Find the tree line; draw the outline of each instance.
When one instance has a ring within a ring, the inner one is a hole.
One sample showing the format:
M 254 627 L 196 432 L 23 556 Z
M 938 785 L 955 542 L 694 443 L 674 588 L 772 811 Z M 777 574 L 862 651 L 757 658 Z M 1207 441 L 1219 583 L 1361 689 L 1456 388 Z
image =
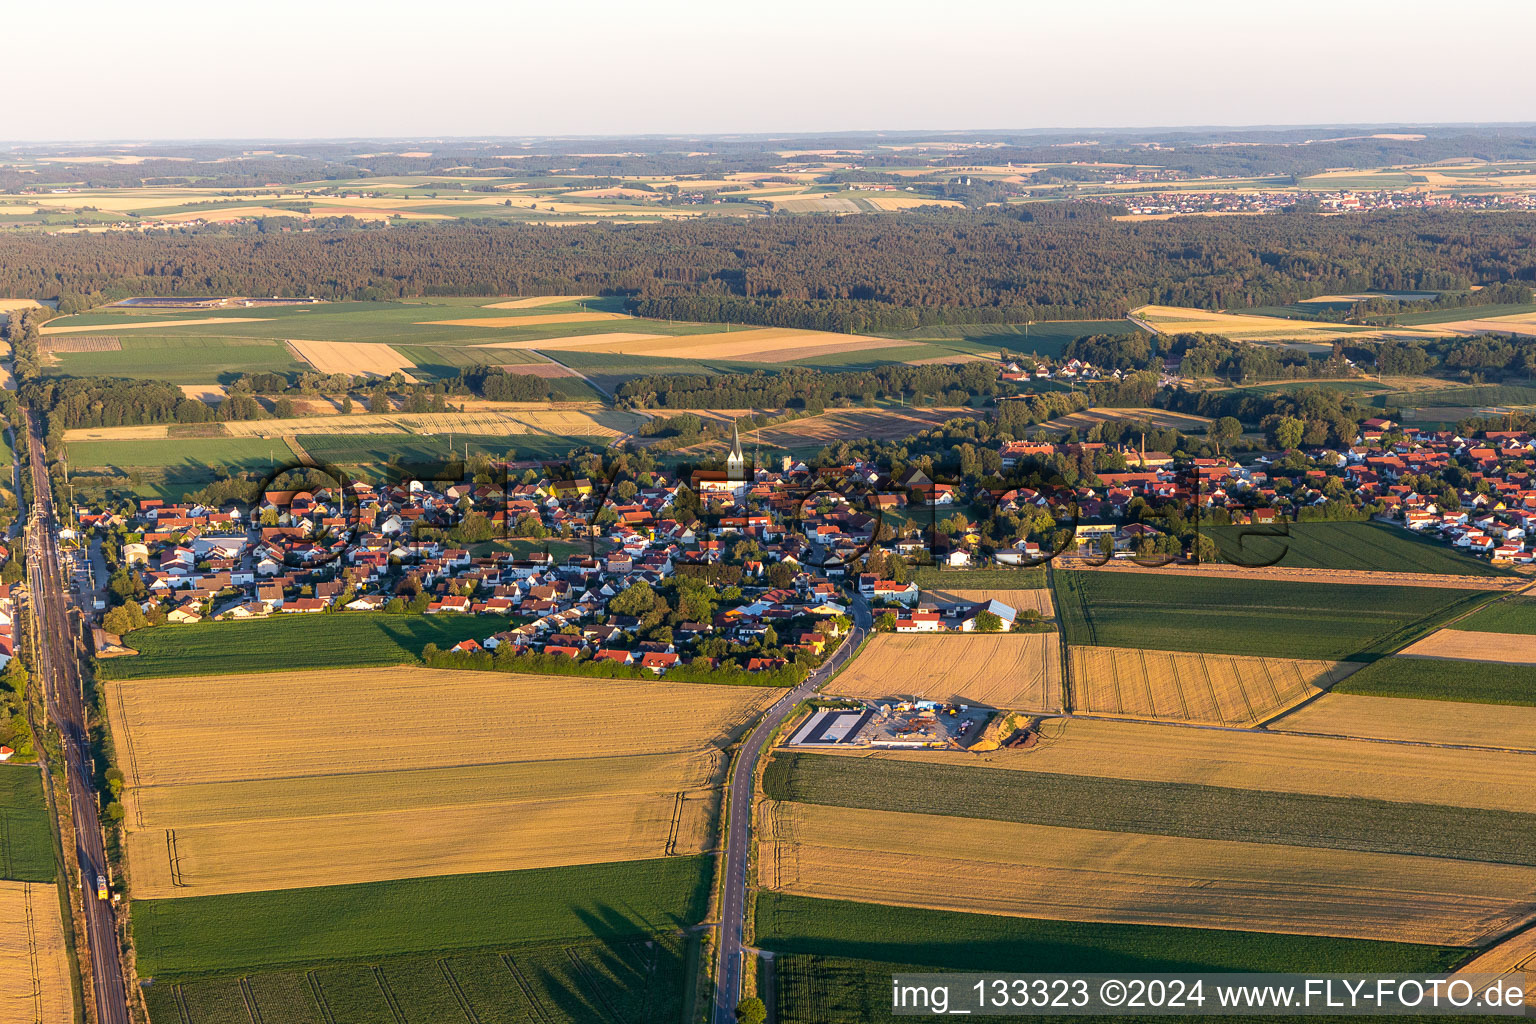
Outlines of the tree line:
M 330 299 L 394 299 L 421 295 L 606 294 L 627 296 L 635 313 L 666 318 L 885 332 L 937 324 L 1115 317 L 1144 302 L 1221 308 L 1290 303 L 1323 294 L 1371 290 L 1465 292 L 1473 286 L 1536 281 L 1536 213 L 1417 210 L 1333 217 L 1190 218 L 1126 224 L 1065 203 L 1052 212 L 1002 209 L 915 211 L 899 216 L 723 218 L 631 225 L 434 224 L 253 234 L 186 231 L 60 235 L 17 233 L 0 236 L 0 293 L 60 299 L 73 308 L 135 295 L 245 294 L 316 295 Z

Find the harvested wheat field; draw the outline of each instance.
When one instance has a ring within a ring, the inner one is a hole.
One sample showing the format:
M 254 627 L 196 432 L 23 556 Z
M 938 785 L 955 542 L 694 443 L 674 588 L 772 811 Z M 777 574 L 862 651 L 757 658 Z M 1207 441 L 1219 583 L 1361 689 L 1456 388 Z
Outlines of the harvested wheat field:
M 1536 313 L 1519 313 L 1506 316 L 1479 318 L 1436 324 L 1438 329 L 1462 333 L 1501 333 L 1525 336 L 1536 336 Z
M 415 364 L 389 345 L 378 343 L 311 341 L 294 339 L 286 342 L 296 355 L 322 373 L 364 374 L 385 377 L 414 368 Z M 407 380 L 415 380 L 406 372 Z
M 1082 434 L 1102 423 L 1115 421 L 1126 422 L 1147 422 L 1156 427 L 1166 429 L 1170 428 L 1192 433 L 1204 431 L 1213 420 L 1209 418 L 1148 408 L 1117 408 L 1085 410 L 1058 417 L 1041 424 L 1042 428 L 1051 431 L 1065 431 L 1076 429 Z
M 832 747 L 819 753 L 958 764 L 972 767 L 1204 785 L 1244 789 L 1483 808 L 1529 813 L 1536 807 L 1536 758 L 1520 753 L 1446 747 L 1365 743 L 1339 738 L 1263 731 L 1236 731 L 1186 728 L 1153 723 L 1083 719 L 1052 719 L 1041 724 L 1041 741 L 1030 748 L 1008 748 L 982 753 L 959 751 L 845 751 Z
M 556 785 L 544 799 L 488 802 L 473 805 L 381 810 L 203 826 L 143 829 L 129 832 L 128 849 L 136 897 L 153 899 L 354 883 L 390 879 L 650 859 L 703 852 L 709 845 L 707 830 L 714 795 L 710 790 L 563 796 Z M 388 786 L 388 778 L 374 777 L 370 786 Z
M 488 403 L 465 412 L 425 413 L 362 413 L 306 416 L 282 419 L 228 421 L 224 425 L 224 436 L 278 438 L 299 434 L 455 433 L 576 435 L 610 437 L 635 431 L 649 416 L 621 410 L 606 410 L 594 402 L 521 405 L 506 402 L 504 407 L 490 407 Z M 151 440 L 171 437 L 169 426 L 162 424 L 80 428 L 66 432 L 65 443 L 98 440 Z
M 827 686 L 827 692 L 854 697 L 909 697 L 958 701 L 1012 709 L 1053 711 L 1061 708 L 1061 681 L 1058 638 L 1055 633 L 1011 634 L 972 634 L 952 635 L 876 634 L 842 674 Z
M 749 328 L 743 330 L 613 341 L 582 339 L 581 351 L 683 359 L 724 359 L 754 362 L 783 362 L 854 351 L 906 347 L 915 343 L 880 338 L 787 328 Z M 542 349 L 559 350 L 568 346 L 566 339 L 551 339 L 538 344 Z
M 123 797 L 129 863 L 137 896 L 159 898 L 636 859 L 700 852 L 709 848 L 725 763 L 722 747 L 778 693 L 754 688 L 394 668 L 219 677 L 217 688 L 192 677 L 112 683 L 106 699 L 127 783 Z M 603 757 L 603 738 L 623 737 L 623 753 Z M 432 721 L 431 730 L 399 727 L 401 722 Z
M 1229 725 L 1254 725 L 1334 685 L 1359 666 L 1347 663 L 1100 647 L 1073 647 L 1070 652 L 1076 709 L 1079 713 Z
M 596 296 L 590 295 L 550 295 L 518 298 L 490 303 L 479 308 L 494 309 L 512 309 L 535 308 L 564 302 L 591 299 Z
M 65 947 L 60 904 L 55 885 L 0 880 L 0 1020 L 17 1024 L 71 1024 L 75 1019 L 70 970 Z
M 361 414 L 311 417 L 283 420 L 232 421 L 226 425 L 231 436 L 279 436 L 296 433 L 369 434 L 399 431 L 411 434 L 429 433 L 532 434 L 574 435 L 612 437 L 635 430 L 647 417 L 637 413 L 605 410 L 594 404 L 588 407 L 490 410 L 477 412 Z
M 180 389 L 186 397 L 203 402 L 210 405 L 216 405 L 228 398 L 228 392 L 223 386 L 215 384 L 205 384 L 203 385 L 181 385 Z
M 1536 665 L 1536 635 L 1497 633 L 1441 629 L 1398 652 L 1399 657 L 1419 657 L 1532 665 Z
M 649 333 L 631 332 L 604 333 L 566 336 L 556 339 L 542 339 L 477 343 L 468 347 L 473 351 L 507 349 L 526 351 L 545 348 L 557 348 L 564 350 L 604 344 L 664 338 L 668 336 Z
M 120 339 L 114 335 L 63 335 L 44 338 L 39 340 L 39 351 L 46 353 L 67 353 L 120 351 L 122 347 Z
M 540 314 L 504 317 L 490 317 L 440 320 L 420 322 L 416 325 L 461 326 L 482 328 L 529 327 L 561 324 L 627 320 L 634 319 L 624 313 L 601 312 L 570 312 L 568 313 Z
M 385 668 L 220 676 L 215 687 L 194 676 L 107 683 L 113 731 L 130 785 L 144 786 L 587 757 L 599 738 L 623 735 L 626 754 L 691 751 L 718 744 L 776 697 L 773 689 L 422 669 Z M 400 729 L 401 721 L 432 721 L 431 729 Z M 302 717 L 290 714 L 294 707 L 306 708 Z M 284 721 L 281 731 L 265 723 Z
M 710 745 L 687 750 L 403 769 L 389 771 L 390 809 L 402 810 L 470 806 L 487 803 L 536 800 L 556 791 L 569 799 L 708 787 L 721 765 L 724 754 Z M 127 822 L 134 829 L 169 825 L 202 826 L 365 811 L 378 806 L 377 795 L 368 788 L 380 778 L 377 772 L 365 771 L 136 787 L 127 802 Z
M 1407 328 L 1386 330 L 1364 331 L 1319 321 L 1297 320 L 1262 315 L 1225 313 L 1192 308 L 1149 305 L 1131 311 L 1131 316 L 1148 324 L 1160 334 L 1213 333 L 1239 340 L 1256 341 L 1281 340 L 1302 340 L 1316 342 L 1328 342 L 1337 338 L 1400 335 L 1433 336 L 1442 332 Z
M 110 329 L 114 331 L 210 324 L 221 324 L 265 322 L 273 318 L 255 317 L 220 317 L 216 318 L 206 318 L 133 322 L 126 320 L 111 324 Z M 45 335 L 73 334 L 101 332 L 103 325 L 56 325 L 51 321 L 40 327 L 40 334 Z
M 969 353 L 955 353 L 949 355 L 917 359 L 906 360 L 906 365 L 961 365 L 974 362 L 999 362 L 995 357 Z
M 1461 975 L 1483 975 L 1492 974 L 1505 975 L 1521 973 L 1525 974 L 1525 986 L 1527 1013 L 1536 1005 L 1536 928 L 1529 928 L 1493 946 L 1460 968 L 1457 973 Z
M 1242 579 L 1359 585 L 1404 586 L 1462 590 L 1519 591 L 1529 585 L 1529 579 L 1517 576 L 1469 576 L 1377 570 L 1331 569 L 1279 566 L 1247 567 L 1224 563 L 1207 562 L 1196 564 L 1176 562 L 1158 566 L 1141 566 L 1130 560 L 1114 560 L 1097 566 L 1075 557 L 1062 557 L 1057 567 L 1097 572 L 1194 576 L 1216 579 Z
M 1536 869 L 1437 858 L 1098 831 L 920 814 L 780 803 L 767 805 L 758 872 L 763 885 L 802 895 L 960 911 L 1079 921 L 1148 924 L 1341 936 L 1451 945 L 1473 945 L 1528 915 L 1536 895 Z
M 182 212 L 160 215 L 160 219 L 171 222 L 203 221 L 211 223 L 223 223 L 249 218 L 288 217 L 303 217 L 305 213 L 299 210 L 277 208 L 269 206 L 251 205 L 253 206 L 226 206 L 203 209 L 196 206 Z
M 809 441 L 836 441 L 858 439 L 885 440 L 902 438 L 926 430 L 971 410 L 952 408 L 909 408 L 893 409 L 839 410 L 800 419 L 750 432 L 747 437 L 768 444 L 786 447 L 805 444 Z
M 1051 591 L 1048 587 L 1028 590 L 952 589 L 926 591 L 923 596 L 924 603 L 931 601 L 945 607 L 981 603 L 995 600 L 1020 612 L 1033 609 L 1044 618 L 1054 618 L 1054 608 Z
M 1330 694 L 1271 723 L 1270 728 L 1278 731 L 1389 740 L 1400 740 L 1536 751 L 1536 707 L 1500 705 L 1346 694 Z M 1536 807 L 1536 795 L 1530 803 Z

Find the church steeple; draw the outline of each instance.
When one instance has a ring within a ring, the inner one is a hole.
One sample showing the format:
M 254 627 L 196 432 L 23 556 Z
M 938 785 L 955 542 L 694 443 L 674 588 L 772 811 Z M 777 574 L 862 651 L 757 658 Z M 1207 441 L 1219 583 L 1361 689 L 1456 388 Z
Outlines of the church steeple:
M 739 434 L 739 428 L 733 419 L 733 433 L 732 450 L 726 461 L 728 479 L 732 481 L 745 481 L 744 461 Z

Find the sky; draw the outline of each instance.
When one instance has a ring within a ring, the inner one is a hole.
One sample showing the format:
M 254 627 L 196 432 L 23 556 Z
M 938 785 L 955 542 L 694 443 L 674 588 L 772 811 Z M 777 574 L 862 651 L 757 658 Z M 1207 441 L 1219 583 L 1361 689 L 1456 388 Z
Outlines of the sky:
M 274 0 L 258 5 L 158 0 L 78 0 L 46 40 L 6 47 L 0 138 L 7 141 L 580 135 L 898 130 L 1536 121 L 1536 92 L 1527 70 L 1536 27 L 1536 5 L 1525 0 L 1485 0 L 1470 11 L 1418 0 L 1289 0 L 1280 4 L 1222 0 L 1097 0 L 1093 2 L 789 0 L 592 0 L 430 3 L 419 0 Z

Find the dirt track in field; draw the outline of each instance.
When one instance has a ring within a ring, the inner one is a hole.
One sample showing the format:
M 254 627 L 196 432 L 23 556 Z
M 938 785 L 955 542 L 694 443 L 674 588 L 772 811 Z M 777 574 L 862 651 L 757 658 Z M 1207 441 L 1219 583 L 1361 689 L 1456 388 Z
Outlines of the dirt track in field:
M 1174 563 L 1158 567 L 1141 566 L 1129 561 L 1116 560 L 1102 566 L 1093 566 L 1076 559 L 1063 558 L 1058 564 L 1058 568 L 1101 572 L 1140 573 L 1159 573 L 1225 579 L 1248 579 L 1281 582 L 1302 582 L 1391 586 L 1433 587 L 1448 589 L 1514 592 L 1531 585 L 1531 579 L 1524 577 L 1493 577 L 1448 575 L 1425 573 L 1282 567 L 1276 566 L 1253 568 L 1217 563 L 1194 565 Z

